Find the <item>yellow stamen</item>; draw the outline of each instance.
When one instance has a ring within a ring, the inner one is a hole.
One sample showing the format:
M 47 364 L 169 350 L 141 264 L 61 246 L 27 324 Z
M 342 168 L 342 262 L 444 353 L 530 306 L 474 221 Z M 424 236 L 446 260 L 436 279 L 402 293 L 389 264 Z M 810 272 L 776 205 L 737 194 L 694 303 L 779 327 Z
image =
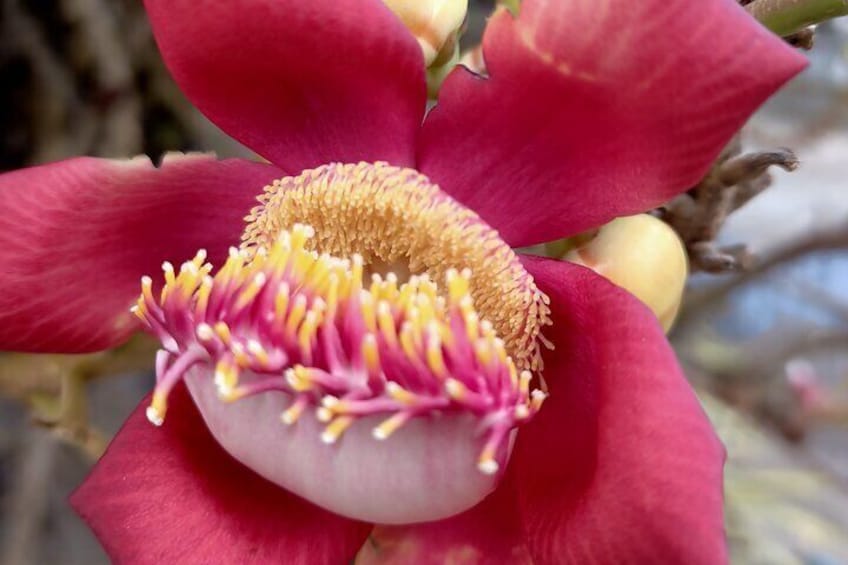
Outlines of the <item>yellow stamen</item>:
M 294 335 L 300 323 L 303 319 L 306 313 L 307 301 L 306 297 L 300 293 L 295 299 L 287 320 L 285 328 L 289 334 Z
M 477 466 L 480 471 L 485 474 L 491 475 L 497 472 L 500 467 L 495 459 L 495 449 L 493 446 L 487 445 L 479 457 Z
M 298 420 L 304 411 L 308 403 L 295 401 L 290 407 L 281 414 L 281 421 L 287 425 L 292 425 Z
M 382 422 L 372 430 L 372 435 L 375 439 L 384 440 L 388 438 L 408 421 L 409 415 L 403 412 L 399 412 Z
M 532 379 L 532 374 L 527 370 L 521 372 L 519 376 L 520 382 L 520 390 L 521 394 L 525 396 L 529 394 L 529 385 Z
M 167 411 L 167 395 L 166 395 L 159 391 L 155 391 L 150 405 L 146 411 L 146 416 L 148 420 L 156 426 L 160 426 L 164 423 L 164 419 Z
M 277 319 L 284 319 L 287 311 L 290 297 L 290 291 L 288 283 L 282 283 L 279 287 L 275 299 L 275 314 Z
M 354 418 L 349 416 L 339 416 L 327 425 L 321 437 L 323 442 L 329 444 L 335 443 L 338 439 L 351 425 L 354 421 Z
M 380 373 L 380 361 L 377 341 L 374 334 L 366 334 L 363 339 L 361 348 L 364 364 L 369 374 L 376 375 Z
M 451 398 L 458 400 L 462 400 L 466 394 L 468 390 L 466 386 L 461 382 L 452 378 L 450 378 L 445 381 L 445 390 Z
M 448 373 L 442 353 L 441 339 L 438 335 L 438 329 L 434 321 L 429 331 L 430 337 L 427 347 L 426 356 L 428 366 L 435 376 L 444 379 Z
M 228 326 L 225 322 L 221 321 L 216 323 L 213 327 L 214 330 L 217 335 L 225 345 L 230 346 L 232 342 L 232 338 L 230 330 Z
M 218 388 L 218 392 L 221 397 L 225 397 L 229 395 L 233 389 L 237 386 L 238 382 L 239 371 L 237 367 L 231 363 L 225 360 L 221 360 L 216 365 L 214 377 L 214 382 Z
M 312 389 L 313 385 L 309 376 L 309 372 L 307 368 L 301 365 L 297 365 L 285 371 L 284 376 L 289 385 L 297 392 L 304 392 Z
M 393 316 L 389 304 L 382 300 L 378 305 L 377 312 L 378 325 L 382 336 L 389 346 L 393 347 L 397 347 L 397 332 Z
M 411 405 L 416 404 L 416 396 L 412 393 L 405 389 L 395 382 L 389 381 L 391 382 L 386 383 L 386 391 L 390 397 L 404 404 Z
M 269 356 L 267 352 L 257 340 L 249 340 L 247 343 L 247 350 L 259 364 L 261 368 L 266 368 L 269 366 L 270 362 Z
M 239 295 L 234 306 L 235 310 L 241 310 L 253 301 L 264 286 L 267 279 L 266 275 L 260 271 L 252 278 L 250 283 Z

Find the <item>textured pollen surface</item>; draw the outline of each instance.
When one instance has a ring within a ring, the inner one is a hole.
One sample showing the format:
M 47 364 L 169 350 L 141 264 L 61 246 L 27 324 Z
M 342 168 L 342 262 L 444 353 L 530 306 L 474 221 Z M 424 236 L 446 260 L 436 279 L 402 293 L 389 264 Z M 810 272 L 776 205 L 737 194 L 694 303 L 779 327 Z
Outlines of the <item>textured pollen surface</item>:
M 404 266 L 412 274 L 428 274 L 432 281 L 444 281 L 449 269 L 471 269 L 470 292 L 479 318 L 490 322 L 519 369 L 541 370 L 542 327 L 549 323 L 547 297 L 539 291 L 510 247 L 472 211 L 460 205 L 417 171 L 381 163 L 330 164 L 276 181 L 265 189 L 260 205 L 250 213 L 243 243 L 243 248 L 270 247 L 280 231 L 300 222 L 312 226 L 316 234 L 311 243 L 318 252 L 344 257 L 359 254 L 366 265 Z

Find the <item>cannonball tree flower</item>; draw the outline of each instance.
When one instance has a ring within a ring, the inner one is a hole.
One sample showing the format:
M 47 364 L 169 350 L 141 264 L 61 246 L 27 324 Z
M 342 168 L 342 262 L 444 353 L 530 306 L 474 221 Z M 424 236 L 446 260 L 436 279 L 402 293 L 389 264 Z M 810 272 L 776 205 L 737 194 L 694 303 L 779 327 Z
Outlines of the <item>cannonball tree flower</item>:
M 721 495 L 722 451 L 653 314 L 631 295 L 580 265 L 517 254 L 511 249 L 577 234 L 617 217 L 651 209 L 696 182 L 749 113 L 805 63 L 730 0 L 524 1 L 518 18 L 501 9 L 491 18 L 483 39 L 488 78 L 457 68 L 444 83 L 437 105 L 427 116 L 422 48 L 394 14 L 377 0 L 238 0 L 218 2 L 148 0 L 146 6 L 163 59 L 184 91 L 212 121 L 267 159 L 268 163 L 172 155 L 156 168 L 146 160 L 74 159 L 0 175 L 3 212 L 0 216 L 0 347 L 11 350 L 85 352 L 116 346 L 142 324 L 161 340 L 155 391 L 129 419 L 72 502 L 117 561 L 342 563 L 354 556 L 373 530 L 378 550 L 365 546 L 360 560 L 503 562 L 722 562 L 725 558 Z

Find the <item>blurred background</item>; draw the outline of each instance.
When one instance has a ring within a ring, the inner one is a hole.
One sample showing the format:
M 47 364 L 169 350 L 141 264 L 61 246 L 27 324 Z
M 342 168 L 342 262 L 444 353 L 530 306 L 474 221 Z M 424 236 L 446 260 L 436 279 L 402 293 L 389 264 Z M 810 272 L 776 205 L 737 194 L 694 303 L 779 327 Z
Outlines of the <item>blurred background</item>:
M 670 337 L 730 453 L 726 476 L 727 520 L 734 562 L 758 564 L 848 564 L 848 40 L 848 22 L 836 20 L 817 28 L 809 69 L 775 97 L 757 114 L 736 142 L 747 151 L 791 148 L 801 163 L 791 174 L 772 166 L 770 186 L 720 223 L 715 246 L 737 251 L 746 245 L 744 272 L 692 273 L 682 313 Z M 203 118 L 183 97 L 161 64 L 139 1 L 133 0 L 0 0 L 0 171 L 85 154 L 119 158 L 144 153 L 157 160 L 166 151 L 212 150 L 223 156 L 250 154 Z M 66 504 L 66 496 L 80 481 L 127 415 L 153 384 L 151 344 L 142 337 L 116 352 L 82 356 L 32 356 L 0 352 L 0 564 L 17 565 L 36 563 L 91 564 L 108 562 L 96 541 Z M 493 2 L 473 0 L 464 45 L 475 46 Z

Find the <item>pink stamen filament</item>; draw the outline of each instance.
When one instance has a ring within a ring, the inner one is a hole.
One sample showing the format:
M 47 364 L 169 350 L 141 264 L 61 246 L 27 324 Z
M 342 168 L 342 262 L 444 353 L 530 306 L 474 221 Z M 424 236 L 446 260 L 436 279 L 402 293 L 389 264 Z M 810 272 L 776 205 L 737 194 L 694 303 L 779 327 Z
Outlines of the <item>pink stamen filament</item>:
M 314 232 L 308 226 L 298 226 L 283 232 L 270 250 L 231 251 L 228 261 L 211 280 L 203 251 L 176 273 L 168 263 L 164 265 L 166 284 L 157 304 L 148 279 L 143 280 L 141 297 L 134 311 L 166 345 L 157 355 L 157 384 L 147 417 L 158 425 L 164 420 L 167 395 L 188 370 L 201 363 L 215 368 L 215 381 L 222 401 L 233 401 L 260 393 L 285 392 L 294 399 L 282 417 L 283 423 L 294 424 L 306 408 L 315 407 L 318 419 L 327 423 L 322 440 L 332 444 L 359 418 L 374 415 L 387 416 L 373 431 L 375 439 L 385 439 L 411 419 L 440 411 L 463 411 L 476 416 L 486 437 L 478 468 L 487 474 L 497 471 L 496 453 L 512 429 L 537 413 L 545 394 L 529 390 L 529 372 L 519 374 L 490 325 L 478 319 L 468 292 L 470 272 L 448 271 L 446 298 L 437 295 L 437 286 L 426 277 L 414 277 L 398 288 L 396 277 L 374 277 L 368 290 L 362 289 L 362 259 L 342 260 L 308 251 L 304 245 Z M 239 382 L 242 374 L 252 375 L 244 382 Z

